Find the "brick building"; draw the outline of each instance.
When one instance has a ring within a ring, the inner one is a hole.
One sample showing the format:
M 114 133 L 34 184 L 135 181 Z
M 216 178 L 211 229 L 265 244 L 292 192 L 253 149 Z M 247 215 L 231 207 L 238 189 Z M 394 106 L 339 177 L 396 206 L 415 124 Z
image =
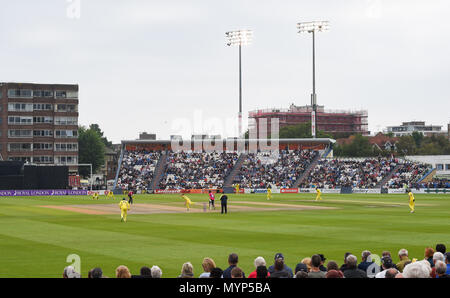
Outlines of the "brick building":
M 27 162 L 37 164 L 60 164 L 69 165 L 78 163 L 78 85 L 42 84 L 20 83 L 0 83 L 0 160 L 11 160 Z M 71 171 L 76 171 L 76 167 L 70 167 Z

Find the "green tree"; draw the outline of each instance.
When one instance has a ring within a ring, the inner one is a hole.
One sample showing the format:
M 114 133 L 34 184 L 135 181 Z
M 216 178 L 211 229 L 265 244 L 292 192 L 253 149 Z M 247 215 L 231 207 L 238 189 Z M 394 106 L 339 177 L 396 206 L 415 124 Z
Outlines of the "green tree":
M 372 145 L 369 142 L 368 137 L 363 136 L 357 133 L 351 143 L 347 144 L 339 145 L 335 146 L 334 151 L 334 155 L 344 157 L 362 157 L 377 156 L 381 153 L 374 150 Z
M 95 131 L 99 134 L 104 145 L 109 148 L 112 148 L 112 142 L 107 139 L 104 135 L 104 133 L 100 128 L 98 124 L 92 124 L 88 127 L 91 129 Z
M 424 135 L 422 133 L 415 131 L 412 134 L 412 138 L 413 138 L 417 149 L 418 148 L 422 145 L 423 138 L 424 140 Z
M 90 127 L 88 130 L 86 127 L 80 126 L 78 130 L 79 157 L 79 163 L 87 163 L 92 164 L 93 173 L 96 173 L 104 163 L 105 159 L 105 145 L 102 139 L 102 137 L 96 129 Z M 79 171 L 82 176 L 86 177 L 90 174 L 88 168 L 84 167 L 80 167 Z
M 397 153 L 401 155 L 414 155 L 416 152 L 416 144 L 414 138 L 411 136 L 403 136 L 399 137 L 399 140 L 396 145 L 397 149 Z

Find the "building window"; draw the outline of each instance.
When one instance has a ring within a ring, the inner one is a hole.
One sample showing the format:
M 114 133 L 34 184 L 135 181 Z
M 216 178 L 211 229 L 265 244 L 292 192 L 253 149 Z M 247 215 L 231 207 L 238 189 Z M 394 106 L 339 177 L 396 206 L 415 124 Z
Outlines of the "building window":
M 55 91 L 55 98 L 67 98 L 67 94 L 66 91 Z
M 78 144 L 76 143 L 56 143 L 55 146 L 55 151 L 78 151 Z
M 22 130 L 18 129 L 14 130 L 14 129 L 12 130 L 8 130 L 8 136 L 12 138 L 31 138 L 33 133 L 32 134 L 32 130 Z
M 44 90 L 36 90 L 34 91 L 33 92 L 33 97 L 44 97 L 51 98 L 53 97 L 53 93 L 52 91 Z
M 38 103 L 33 105 L 33 108 L 35 111 L 44 110 L 44 111 L 53 110 L 53 105 L 51 104 L 42 103 Z
M 13 152 L 23 152 L 32 151 L 32 144 L 30 143 L 9 143 L 8 146 L 8 151 Z
M 53 131 L 51 130 L 34 130 L 33 134 L 35 138 L 36 137 L 52 137 L 53 135 Z
M 13 161 L 20 161 L 25 163 L 26 162 L 31 162 L 32 158 L 33 157 L 26 157 L 22 156 L 20 157 L 9 157 L 8 160 Z
M 58 138 L 77 138 L 78 134 L 78 131 L 76 130 L 56 130 L 55 133 L 55 137 Z
M 53 144 L 51 143 L 34 143 L 33 146 L 33 150 L 53 150 Z
M 33 121 L 35 124 L 44 123 L 49 124 L 53 123 L 53 117 L 43 116 L 36 116 L 38 117 L 33 117 Z
M 78 121 L 77 117 L 55 117 L 55 125 L 78 125 Z
M 443 169 L 443 164 L 436 164 L 436 167 L 438 171 L 442 171 Z
M 13 125 L 32 125 L 33 123 L 33 117 L 14 116 L 9 116 L 8 119 L 8 124 Z
M 53 157 L 51 156 L 38 156 L 36 157 L 37 156 L 33 157 L 33 162 L 38 163 L 53 163 Z
M 33 96 L 33 91 L 28 89 L 9 89 L 8 92 L 8 97 L 11 98 L 32 98 Z
M 60 164 L 77 164 L 78 160 L 79 159 L 75 156 L 56 156 L 55 159 L 55 163 Z
M 28 112 L 32 112 L 33 110 L 33 104 L 31 103 L 8 103 L 8 111 L 15 111 Z

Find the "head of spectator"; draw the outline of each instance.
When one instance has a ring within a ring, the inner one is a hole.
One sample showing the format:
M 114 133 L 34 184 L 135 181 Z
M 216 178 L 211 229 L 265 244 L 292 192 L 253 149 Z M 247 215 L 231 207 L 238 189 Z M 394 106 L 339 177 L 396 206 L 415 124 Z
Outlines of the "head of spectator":
M 184 278 L 193 278 L 194 276 L 193 269 L 193 265 L 189 262 L 187 262 L 182 265 L 181 274 L 179 277 Z
M 91 275 L 91 278 L 103 278 L 103 273 L 101 268 L 97 267 L 95 268 L 94 268 L 90 271 Z
M 403 272 L 403 277 L 406 278 L 430 278 L 431 268 L 428 262 L 426 261 L 416 261 L 405 266 Z
M 321 266 L 323 266 L 326 260 L 325 256 L 322 254 L 317 254 L 320 256 L 321 260 Z
M 63 278 L 81 278 L 81 277 L 80 273 L 76 272 L 74 267 L 72 266 L 68 266 L 64 268 L 63 274 Z
M 437 277 L 438 275 L 441 278 L 445 276 L 446 276 L 447 267 L 445 263 L 441 261 L 436 261 L 435 265 Z
M 398 253 L 399 259 L 402 260 L 407 259 L 408 257 L 408 251 L 405 249 L 400 249 Z
M 284 268 L 284 260 L 283 258 L 279 258 L 275 260 L 274 267 L 275 271 L 282 271 Z
M 238 255 L 235 253 L 231 253 L 228 258 L 228 264 L 231 266 L 236 266 L 238 263 Z
M 391 258 L 392 260 L 391 253 L 388 251 L 383 251 L 382 256 L 382 258 L 387 257 Z
M 300 271 L 308 272 L 308 268 L 306 264 L 302 263 L 298 263 L 300 264 L 297 264 L 295 270 L 295 274 L 299 272 Z
M 151 278 L 151 269 L 149 267 L 145 266 L 143 266 L 142 268 L 141 266 L 140 273 L 141 277 L 144 277 Z
M 368 258 L 371 254 L 371 252 L 367 250 L 366 250 L 362 252 L 362 262 L 364 262 L 368 261 Z
M 346 260 L 347 268 L 350 269 L 356 269 L 357 267 L 357 260 L 356 256 L 349 254 L 351 255 L 347 256 Z
M 207 257 L 203 259 L 202 265 L 204 272 L 208 272 L 210 273 L 212 269 L 216 267 L 214 260 L 208 257 Z
M 311 257 L 311 270 L 309 271 L 315 272 L 320 271 L 320 268 L 319 268 L 321 264 L 321 258 L 320 256 L 316 254 Z
M 152 266 L 151 270 L 151 274 L 152 278 L 161 278 L 162 276 L 162 271 L 159 266 L 153 265 L 155 266 Z
M 341 271 L 332 269 L 333 270 L 329 270 L 326 274 L 325 277 L 328 278 L 344 278 L 344 276 L 342 272 Z
M 396 275 L 399 274 L 398 270 L 394 268 L 391 268 L 387 270 L 385 276 L 385 278 L 396 278 Z
M 131 274 L 129 270 L 126 266 L 122 265 L 116 268 L 116 278 L 131 278 Z
M 89 270 L 88 275 L 88 279 L 91 279 L 92 277 L 92 270 L 93 269 Z
M 231 278 L 243 278 L 243 273 L 242 269 L 241 269 L 238 267 L 234 267 L 231 271 Z
M 295 278 L 308 278 L 308 273 L 304 271 L 301 270 L 299 271 L 295 274 Z
M 258 266 L 257 265 L 256 272 L 256 278 L 267 278 L 269 275 L 269 273 L 266 266 L 262 265 Z
M 258 257 L 254 260 L 254 264 L 255 268 L 259 267 L 260 266 L 266 266 L 266 262 L 264 258 L 260 256 Z
M 425 248 L 425 252 L 424 253 L 425 259 L 432 259 L 434 254 L 434 249 L 430 247 L 426 247 L 428 248 Z
M 327 265 L 327 271 L 329 271 L 334 270 L 339 271 L 339 267 L 337 263 L 334 261 L 329 261 Z
M 435 252 L 433 255 L 433 263 L 437 263 L 435 262 L 439 261 L 445 262 L 445 255 L 440 252 Z
M 305 264 L 307 267 L 308 273 L 311 269 L 311 258 L 307 257 L 307 258 L 302 259 L 301 263 Z
M 221 268 L 217 267 L 212 269 L 210 274 L 210 278 L 222 278 L 223 272 L 223 270 Z
M 445 255 L 445 260 L 446 264 L 450 264 L 450 252 L 447 252 Z
M 382 260 L 382 268 L 385 270 L 392 268 L 393 268 L 394 265 L 392 259 L 388 257 L 384 257 Z
M 443 254 L 447 253 L 446 252 L 446 246 L 443 244 L 437 244 L 436 247 L 436 252 L 441 252 Z

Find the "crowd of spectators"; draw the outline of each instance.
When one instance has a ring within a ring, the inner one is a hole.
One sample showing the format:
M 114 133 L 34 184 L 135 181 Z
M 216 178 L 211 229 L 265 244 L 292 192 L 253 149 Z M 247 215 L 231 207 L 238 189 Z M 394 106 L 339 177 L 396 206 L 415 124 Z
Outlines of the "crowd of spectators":
M 414 186 L 414 188 L 426 188 L 430 189 L 443 188 L 450 188 L 450 182 L 448 179 L 444 178 L 434 178 L 433 180 L 425 183 L 416 183 Z
M 398 189 L 412 186 L 421 178 L 427 173 L 430 168 L 427 165 L 409 161 L 403 161 L 401 165 L 400 169 L 398 169 L 384 186 L 385 187 L 393 189 Z
M 254 260 L 254 270 L 247 277 L 243 269 L 239 267 L 239 256 L 235 253 L 231 253 L 228 257 L 227 263 L 228 267 L 223 270 L 216 265 L 212 258 L 204 258 L 202 264 L 202 272 L 197 277 L 202 278 L 330 278 L 450 278 L 450 253 L 446 251 L 446 245 L 438 244 L 435 249 L 429 247 L 425 248 L 423 259 L 410 258 L 408 251 L 404 249 L 400 249 L 395 259 L 388 250 L 383 252 L 381 257 L 373 256 L 369 250 L 362 251 L 361 260 L 358 264 L 358 256 L 346 251 L 341 267 L 336 261 L 327 261 L 323 254 L 318 254 L 302 259 L 293 269 L 288 266 L 282 253 L 276 253 L 272 265 L 268 266 L 264 258 L 260 256 Z M 162 269 L 156 265 L 151 268 L 145 266 L 141 268 L 139 275 L 132 275 L 126 266 L 121 265 L 115 269 L 115 278 L 162 278 Z M 194 268 L 191 262 L 187 262 L 182 265 L 178 278 L 195 278 Z M 63 278 L 80 278 L 81 276 L 71 265 L 63 270 Z M 97 267 L 89 271 L 88 278 L 106 278 L 101 268 Z
M 322 188 L 331 189 L 343 187 L 368 188 L 375 188 L 380 181 L 392 171 L 393 171 L 398 162 L 398 159 L 372 158 L 368 158 L 366 159 L 321 159 L 311 172 L 301 187 L 309 187 L 312 185 Z
M 138 191 L 147 190 L 148 185 L 151 183 L 156 165 L 162 153 L 158 151 L 125 151 L 123 157 L 117 182 L 117 188 L 122 189 Z
M 245 188 L 266 188 L 270 186 L 280 188 L 290 188 L 318 154 L 318 151 L 304 150 L 280 150 L 278 156 L 267 152 L 249 153 L 243 163 L 239 173 L 235 180 L 239 181 L 240 187 Z
M 160 182 L 159 189 L 192 189 L 215 188 L 222 188 L 224 184 L 224 180 L 227 175 L 233 168 L 239 157 L 237 152 L 171 152 L 167 153 L 167 161 L 165 173 Z

